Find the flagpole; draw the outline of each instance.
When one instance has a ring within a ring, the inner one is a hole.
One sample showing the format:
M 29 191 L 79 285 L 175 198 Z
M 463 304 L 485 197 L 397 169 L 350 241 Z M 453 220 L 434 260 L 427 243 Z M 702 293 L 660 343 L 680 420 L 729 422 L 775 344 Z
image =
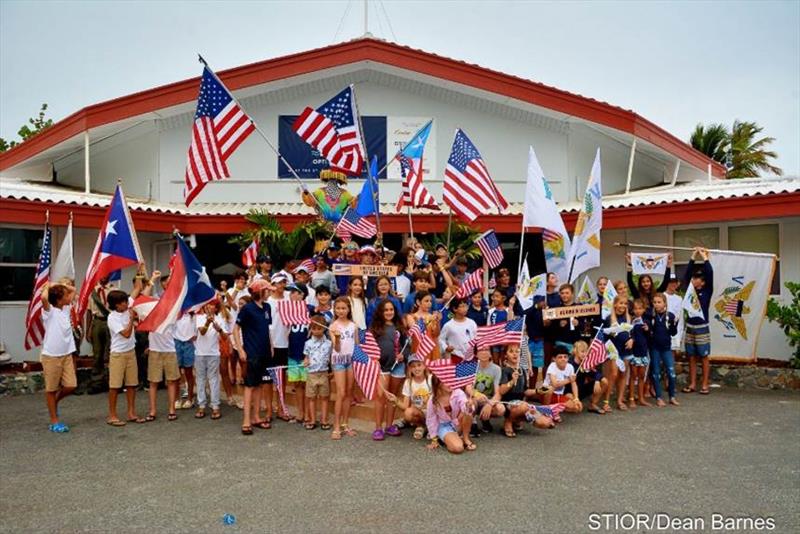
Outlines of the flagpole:
M 407 212 L 410 231 L 411 236 L 412 240 L 414 238 L 414 234 L 413 225 L 411 214 L 411 205 L 407 203 Z
M 392 158 L 388 159 L 386 163 L 378 172 L 378 174 L 382 173 L 383 171 L 387 169 L 390 163 L 397 160 L 397 158 L 402 152 L 404 148 L 400 148 L 395 154 Z M 420 128 L 417 131 L 411 138 L 411 140 L 415 139 L 419 134 L 423 130 L 428 126 L 428 124 L 433 122 L 433 119 L 432 119 L 426 123 Z
M 363 151 L 367 170 L 367 178 L 369 181 L 370 189 L 375 209 L 377 232 L 382 236 L 380 217 L 380 207 L 376 201 L 376 197 L 373 185 L 371 170 L 371 165 L 368 153 L 362 118 L 359 109 L 355 90 L 353 84 L 350 84 L 353 101 L 353 103 L 355 109 L 361 140 L 361 147 Z
M 488 287 L 489 275 L 489 270 L 487 261 L 485 257 L 483 259 L 483 279 L 484 297 L 488 302 L 488 297 L 489 291 Z
M 519 283 L 519 278 L 521 271 L 523 259 L 524 238 L 525 232 L 525 227 L 523 222 L 520 239 L 519 255 L 518 262 L 517 279 Z
M 447 246 L 448 256 L 450 253 L 451 236 L 452 218 L 452 208 L 451 208 L 448 203 L 448 211 L 449 211 L 448 215 L 447 238 Z

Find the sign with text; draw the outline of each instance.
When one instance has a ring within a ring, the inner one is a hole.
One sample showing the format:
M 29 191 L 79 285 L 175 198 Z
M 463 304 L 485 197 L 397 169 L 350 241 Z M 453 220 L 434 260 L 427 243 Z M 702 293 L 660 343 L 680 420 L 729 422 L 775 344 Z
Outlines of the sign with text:
M 555 320 L 594 315 L 599 315 L 600 311 L 600 304 L 588 304 L 586 305 L 579 305 L 542 309 L 543 319 L 548 320 Z
M 370 265 L 332 264 L 332 273 L 337 276 L 364 276 L 373 277 L 386 276 L 393 277 L 397 275 L 398 267 L 394 265 Z

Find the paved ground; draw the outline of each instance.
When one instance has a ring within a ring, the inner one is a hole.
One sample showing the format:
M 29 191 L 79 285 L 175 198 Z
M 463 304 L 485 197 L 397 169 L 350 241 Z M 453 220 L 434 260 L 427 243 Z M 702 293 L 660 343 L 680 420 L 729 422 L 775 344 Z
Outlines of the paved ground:
M 103 424 L 105 395 L 67 399 L 62 407 L 72 432 L 63 436 L 47 433 L 43 398 L 39 395 L 0 399 L 0 532 L 58 531 L 245 532 L 407 532 L 471 530 L 495 532 L 573 532 L 590 530 L 589 513 L 661 513 L 704 518 L 709 531 L 713 514 L 774 517 L 777 532 L 800 532 L 800 395 L 790 393 L 718 391 L 709 397 L 683 396 L 684 405 L 676 409 L 640 409 L 631 414 L 569 416 L 553 431 L 525 431 L 514 441 L 498 435 L 480 437 L 478 451 L 457 457 L 444 452 L 428 453 L 408 436 L 373 444 L 365 433 L 336 443 L 319 430 L 309 431 L 283 423 L 248 438 L 239 434 L 239 412 L 226 408 L 220 421 L 194 420 L 184 411 L 179 421 L 169 424 L 162 416 L 157 422 L 118 429 Z M 236 526 L 223 526 L 221 519 L 228 512 L 237 518 Z M 137 398 L 144 414 L 145 398 Z

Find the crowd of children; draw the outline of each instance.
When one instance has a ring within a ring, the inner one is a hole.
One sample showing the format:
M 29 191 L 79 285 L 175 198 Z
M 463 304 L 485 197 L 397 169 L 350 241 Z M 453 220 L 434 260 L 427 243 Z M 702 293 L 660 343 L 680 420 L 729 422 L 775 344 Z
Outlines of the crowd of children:
M 494 430 L 492 420 L 501 421 L 501 433 L 512 439 L 525 421 L 539 428 L 552 428 L 560 417 L 541 407 L 556 405 L 571 413 L 587 411 L 602 415 L 611 412 L 612 394 L 620 412 L 643 406 L 679 405 L 675 382 L 675 353 L 684 347 L 690 363 L 690 379 L 684 393 L 697 391 L 696 365 L 703 366 L 699 392 L 707 395 L 710 345 L 708 311 L 714 276 L 707 249 L 694 249 L 682 283 L 693 285 L 705 317 L 688 319 L 685 325 L 671 260 L 658 287 L 649 274 L 634 278 L 629 269 L 628 280 L 613 283 L 617 294 L 608 315 L 545 319 L 544 309 L 575 305 L 575 289 L 548 272 L 547 293 L 526 310 L 517 302 L 507 268 L 497 270 L 497 284 L 486 303 L 480 290 L 463 299 L 454 296 L 468 272 L 463 256 L 450 259 L 444 246 L 437 246 L 433 262 L 417 244 L 397 254 L 398 276 L 371 277 L 334 275 L 329 267 L 336 263 L 378 263 L 384 258 L 371 246 L 359 248 L 348 242 L 343 259 L 334 245 L 312 262 L 288 262 L 282 270 L 273 272 L 271 258 L 262 255 L 250 270 L 237 274 L 230 289 L 223 282 L 216 298 L 201 309 L 183 315 L 162 333 L 150 332 L 146 343 L 149 410 L 143 418 L 136 413 L 135 396 L 139 382 L 135 333 L 139 318 L 132 307 L 134 296 L 164 292 L 170 277 L 155 271 L 149 279 L 137 274 L 132 295 L 101 283 L 97 307 L 107 308 L 106 322 L 110 336 L 108 366 L 108 425 L 115 426 L 156 421 L 159 384 L 166 383 L 168 421 L 177 420 L 177 410 L 195 408 L 194 418 L 220 419 L 223 392 L 227 403 L 242 410 L 242 434 L 270 428 L 277 403 L 277 417 L 311 431 L 320 426 L 334 440 L 357 435 L 350 423 L 351 408 L 364 400 L 354 378 L 353 354 L 368 332 L 379 353 L 380 374 L 373 403 L 375 442 L 402 435 L 402 427 L 413 428 L 414 439 L 430 438 L 429 449 L 441 446 L 454 453 L 476 449 L 474 438 Z M 58 403 L 78 386 L 72 356 L 77 349 L 70 309 L 75 297 L 74 284 L 68 279 L 47 286 L 41 296 L 45 334 L 41 355 L 51 430 L 58 433 L 70 430 L 59 418 Z M 462 388 L 451 388 L 427 368 L 432 359 L 455 357 L 478 360 L 474 380 Z M 485 347 L 474 343 L 479 327 L 508 321 L 524 316 L 523 344 Z M 595 369 L 581 366 L 598 331 L 608 340 L 608 358 Z M 306 307 L 311 320 L 287 325 L 281 313 L 283 303 L 295 301 Z M 422 358 L 412 328 L 424 331 L 436 345 Z M 127 405 L 124 419 L 117 414 L 117 398 L 124 389 Z M 597 282 L 599 304 L 610 281 L 602 276 Z M 287 385 L 294 392 L 292 416 L 287 397 Z

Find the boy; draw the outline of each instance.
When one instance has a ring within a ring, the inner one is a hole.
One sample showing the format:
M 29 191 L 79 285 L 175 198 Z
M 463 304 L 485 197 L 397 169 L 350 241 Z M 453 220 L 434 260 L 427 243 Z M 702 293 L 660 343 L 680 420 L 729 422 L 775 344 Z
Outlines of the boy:
M 546 298 L 541 296 L 535 296 L 531 307 L 524 312 L 525 316 L 525 325 L 527 337 L 527 346 L 531 362 L 529 373 L 529 383 L 534 389 L 538 381 L 538 370 L 544 368 L 544 341 L 545 331 L 542 313 L 542 309 L 546 306 Z
M 527 375 L 519 368 L 520 348 L 516 345 L 509 345 L 506 354 L 506 364 L 502 370 L 499 389 L 503 403 L 507 405 L 505 413 L 504 430 L 506 437 L 513 438 L 517 436 L 513 429 L 524 420 L 532 419 L 534 425 L 540 428 L 551 428 L 555 425 L 551 419 L 537 412 L 531 413 L 531 406 L 525 401 L 525 397 L 536 395 L 535 390 L 527 388 Z
M 222 315 L 217 312 L 218 308 L 221 304 L 218 298 L 204 305 L 204 314 L 196 314 L 196 324 L 198 331 L 198 335 L 195 345 L 196 349 L 195 372 L 197 379 L 197 395 L 198 407 L 194 417 L 198 419 L 204 418 L 207 400 L 206 393 L 206 384 L 208 383 L 210 393 L 211 419 L 216 421 L 221 416 L 219 408 L 220 404 L 220 341 L 228 338 L 227 325 Z
M 331 430 L 331 426 L 328 422 L 328 416 L 330 389 L 328 376 L 332 346 L 331 342 L 324 334 L 326 319 L 321 315 L 315 315 L 311 318 L 310 331 L 311 337 L 305 341 L 303 352 L 303 365 L 308 372 L 308 376 L 305 393 L 308 401 L 309 421 L 304 427 L 309 430 L 313 430 L 316 426 L 316 403 L 318 399 L 321 404 L 321 430 Z
M 45 331 L 40 359 L 42 366 L 45 383 L 46 399 L 50 420 L 49 430 L 56 433 L 64 433 L 69 431 L 69 427 L 58 419 L 58 405 L 61 400 L 72 393 L 78 385 L 72 353 L 76 350 L 71 321 L 71 304 L 76 290 L 65 285 L 58 284 L 50 286 L 46 282 L 41 293 L 42 310 L 41 315 Z
M 272 345 L 272 360 L 269 367 L 278 367 L 275 373 L 284 373 L 288 363 L 289 327 L 280 320 L 278 310 L 278 302 L 287 299 L 286 288 L 288 280 L 283 273 L 276 273 L 271 279 L 273 289 L 266 302 L 270 308 L 272 320 L 270 327 L 270 338 Z M 288 413 L 285 403 L 285 392 L 286 382 L 282 381 L 278 392 L 279 406 L 279 418 L 287 422 L 294 422 Z M 272 417 L 273 382 L 270 378 L 264 385 L 267 416 L 268 421 Z
M 413 281 L 414 291 L 408 294 L 403 304 L 403 313 L 406 314 L 411 313 L 414 307 L 416 293 L 422 291 L 429 291 L 430 285 L 430 276 L 428 272 L 424 270 L 415 270 L 413 277 Z M 434 312 L 437 308 L 435 298 L 430 312 Z
M 235 344 L 239 349 L 240 362 L 245 365 L 246 370 L 244 382 L 245 387 L 244 396 L 242 434 L 247 435 L 253 435 L 252 427 L 256 426 L 263 429 L 268 429 L 272 427 L 269 421 L 259 419 L 262 387 L 272 353 L 269 328 L 272 321 L 271 307 L 264 303 L 264 294 L 269 285 L 264 279 L 253 281 L 249 287 L 251 301 L 239 310 L 234 331 Z
M 135 352 L 135 340 L 134 331 L 137 321 L 136 311 L 129 307 L 129 295 L 122 290 L 113 290 L 107 294 L 108 306 L 112 310 L 107 320 L 109 330 L 111 334 L 109 369 L 109 415 L 106 422 L 112 426 L 118 427 L 125 426 L 126 422 L 119 419 L 116 409 L 119 391 L 124 384 L 127 404 L 127 422 L 144 423 L 146 419 L 137 417 L 135 403 L 136 389 L 138 385 L 138 371 Z
M 467 353 L 471 350 L 470 346 L 470 342 L 477 334 L 477 324 L 467 316 L 469 306 L 465 298 L 454 298 L 451 303 L 450 308 L 453 315 L 452 319 L 446 323 L 442 328 L 439 337 L 440 349 L 445 353 L 444 357 L 449 357 L 454 354 L 465 359 Z
M 709 384 L 709 378 L 710 366 L 708 357 L 710 353 L 709 307 L 713 290 L 713 270 L 709 260 L 709 250 L 704 248 L 695 247 L 687 267 L 683 283 L 687 287 L 690 282 L 694 287 L 703 313 L 703 317 L 687 317 L 686 321 L 685 344 L 685 351 L 689 359 L 689 366 L 690 380 L 689 385 L 683 388 L 683 393 L 690 393 L 696 391 L 696 382 L 697 360 L 702 360 L 702 383 L 700 393 L 706 395 L 710 393 Z M 698 255 L 703 261 L 703 268 L 695 271 L 695 259 Z
M 476 357 L 478 362 L 474 385 L 466 387 L 466 392 L 473 400 L 482 422 L 482 432 L 492 433 L 493 429 L 490 421 L 491 417 L 499 417 L 504 415 L 506 411 L 504 405 L 500 403 L 501 394 L 499 386 L 502 373 L 501 368 L 491 361 L 491 352 L 489 346 L 478 349 Z M 476 421 L 473 421 L 470 434 L 474 437 L 481 435 Z
M 599 369 L 589 371 L 585 370 L 578 374 L 576 380 L 578 392 L 576 400 L 581 401 L 585 399 L 590 399 L 588 411 L 601 415 L 607 413 L 599 408 L 598 403 L 609 387 L 608 379 L 604 377 Z M 582 340 L 578 340 L 573 347 L 573 356 L 569 363 L 576 369 L 580 369 L 581 362 L 585 359 L 588 353 L 588 344 Z M 582 410 L 582 402 L 580 406 Z
M 562 346 L 566 349 L 568 353 L 572 351 L 573 344 L 581 338 L 581 334 L 584 329 L 585 317 L 571 317 L 566 319 L 546 320 L 543 321 L 544 326 L 552 326 L 553 334 L 554 347 Z M 571 284 L 562 284 L 559 288 L 560 303 L 557 307 L 568 307 L 574 305 L 574 286 Z
M 664 294 L 667 300 L 667 311 L 673 314 L 677 321 L 677 333 L 671 337 L 671 349 L 673 354 L 673 358 L 677 358 L 682 351 L 684 327 L 684 322 L 682 308 L 682 297 L 676 293 L 681 284 L 674 272 L 670 274 L 670 278 Z
M 289 328 L 289 335 L 287 381 L 293 385 L 297 410 L 297 418 L 292 418 L 293 422 L 299 421 L 304 422 L 307 428 L 310 423 L 306 415 L 306 396 L 305 392 L 308 375 L 307 370 L 303 365 L 304 356 L 303 352 L 308 336 L 309 324 L 292 324 Z M 288 286 L 290 301 L 301 302 L 305 305 L 306 289 L 305 285 L 292 284 Z
M 316 296 L 315 289 L 309 284 L 310 276 L 306 267 L 302 265 L 300 265 L 294 269 L 295 280 L 295 284 L 302 284 L 306 289 L 307 294 L 306 301 L 310 306 L 316 306 L 318 302 Z
M 187 397 L 181 405 L 180 399 L 175 399 L 175 408 L 189 409 L 193 406 L 195 382 L 194 377 L 195 349 L 195 343 L 197 336 L 197 331 L 194 312 L 190 312 L 184 314 L 177 320 L 174 333 L 175 350 L 180 373 L 185 380 Z
M 311 310 L 312 313 L 322 315 L 325 320 L 326 324 L 330 324 L 333 319 L 333 312 L 331 302 L 331 291 L 326 285 L 321 285 L 316 288 L 317 303 Z
M 178 418 L 175 413 L 180 376 L 175 345 L 175 323 L 170 323 L 162 334 L 152 331 L 148 333 L 147 379 L 149 383 L 149 410 L 145 420 L 149 422 L 156 420 L 157 410 L 157 394 L 159 383 L 165 378 L 168 398 L 168 420 L 173 421 Z M 155 281 L 159 279 L 162 296 L 169 281 L 169 275 L 161 275 L 160 271 L 156 270 L 152 274 L 149 285 L 142 291 L 146 295 L 150 295 L 154 286 Z
M 544 385 L 553 389 L 551 398 L 551 402 L 558 403 L 569 403 L 570 407 L 570 411 L 582 411 L 576 407 L 575 401 L 580 405 L 577 383 L 577 379 L 574 367 L 568 361 L 568 351 L 562 347 L 556 347 L 554 360 L 547 368 L 544 379 Z

